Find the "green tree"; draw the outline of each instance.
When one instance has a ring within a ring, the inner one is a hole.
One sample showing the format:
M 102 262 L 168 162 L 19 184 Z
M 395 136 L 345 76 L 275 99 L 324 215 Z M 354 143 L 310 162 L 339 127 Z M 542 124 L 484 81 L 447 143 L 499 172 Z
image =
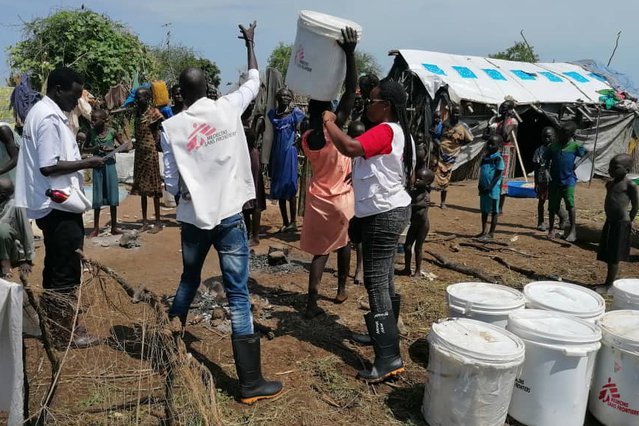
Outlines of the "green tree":
M 489 55 L 490 59 L 491 58 L 516 61 L 525 62 L 539 62 L 539 56 L 534 52 L 534 48 L 531 46 L 529 47 L 526 43 L 522 42 L 515 42 L 513 46 L 510 47 L 503 51 L 498 52 L 494 54 Z
M 373 55 L 367 52 L 361 51 L 355 51 L 355 57 L 356 61 L 357 71 L 359 75 L 369 74 L 373 74 L 379 76 L 381 75 L 381 68 L 379 64 Z
M 59 66 L 70 66 L 83 75 L 87 89 L 98 95 L 104 95 L 110 87 L 128 78 L 136 71 L 140 71 L 143 78 L 153 68 L 153 59 L 143 43 L 123 25 L 106 16 L 87 10 L 64 10 L 52 14 L 45 18 L 37 18 L 23 25 L 23 40 L 8 48 L 9 64 L 14 72 L 31 71 L 33 75 L 33 82 L 36 88 L 45 81 L 50 71 Z
M 291 54 L 292 54 L 292 44 L 286 44 L 280 41 L 277 46 L 273 50 L 270 55 L 268 59 L 268 67 L 276 69 L 282 74 L 283 78 L 285 78 Z
M 291 54 L 292 54 L 292 44 L 288 44 L 280 42 L 271 53 L 268 59 L 268 67 L 278 69 L 284 78 L 285 78 Z M 356 50 L 355 54 L 358 74 L 368 74 L 370 73 L 378 75 L 381 73 L 381 68 L 374 56 L 367 52 Z
M 176 45 L 165 48 L 152 48 L 151 52 L 155 59 L 156 65 L 155 76 L 170 83 L 177 82 L 180 72 L 185 69 L 191 67 L 201 68 L 207 74 L 207 78 L 210 83 L 218 87 L 220 83 L 220 71 L 216 64 L 205 58 L 200 57 L 192 48 L 180 45 Z

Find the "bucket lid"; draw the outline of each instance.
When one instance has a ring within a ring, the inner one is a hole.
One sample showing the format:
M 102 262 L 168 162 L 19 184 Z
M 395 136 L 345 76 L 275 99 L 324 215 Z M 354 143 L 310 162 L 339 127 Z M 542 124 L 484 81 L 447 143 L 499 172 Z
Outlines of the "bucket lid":
M 635 310 L 617 310 L 606 313 L 598 322 L 602 330 L 604 340 L 623 350 L 639 354 L 639 311 Z
M 513 310 L 521 308 L 525 306 L 525 297 L 521 292 L 515 289 L 502 285 L 479 282 L 463 282 L 450 285 L 446 289 L 449 305 L 454 306 L 461 306 L 476 311 L 496 311 Z
M 619 279 L 613 282 L 613 289 L 615 296 L 620 293 L 629 298 L 635 299 L 635 298 L 639 299 L 639 279 L 633 278 L 626 279 Z
M 346 27 L 350 27 L 354 29 L 358 36 L 358 40 L 361 39 L 362 33 L 362 27 L 353 21 L 314 11 L 306 10 L 302 10 L 299 14 L 299 21 L 312 31 L 318 33 L 328 36 L 337 37 L 341 36 L 341 30 Z
M 589 319 L 598 317 L 605 312 L 605 302 L 603 298 L 594 291 L 588 289 L 577 285 L 562 282 L 548 281 L 531 282 L 525 286 L 523 291 L 532 308 L 536 308 L 561 312 L 583 318 Z
M 439 345 L 452 352 L 478 361 L 502 363 L 508 363 L 519 360 L 523 361 L 525 347 L 523 341 L 509 331 L 491 324 L 465 318 L 449 318 L 433 324 L 428 340 L 433 344 Z
M 553 311 L 536 309 L 526 309 L 512 312 L 508 318 L 507 330 L 522 338 L 536 342 L 554 345 L 564 345 L 587 344 L 597 343 L 601 338 L 601 331 L 595 324 L 568 314 Z

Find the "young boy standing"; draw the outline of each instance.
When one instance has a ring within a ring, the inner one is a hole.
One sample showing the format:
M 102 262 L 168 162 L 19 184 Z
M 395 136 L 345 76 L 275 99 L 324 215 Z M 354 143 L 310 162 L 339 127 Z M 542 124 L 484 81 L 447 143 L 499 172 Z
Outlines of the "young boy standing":
M 420 277 L 425 275 L 421 268 L 423 253 L 423 244 L 428 234 L 429 228 L 428 210 L 430 202 L 430 196 L 431 186 L 435 178 L 435 174 L 425 166 L 416 171 L 416 180 L 413 188 L 410 192 L 411 198 L 411 215 L 410 224 L 404 245 L 405 268 L 398 273 L 401 275 L 411 275 L 411 264 L 412 250 L 414 245 L 415 265 L 416 266 L 415 273 L 411 276 Z
M 541 131 L 542 143 L 535 151 L 533 157 L 533 161 L 535 189 L 538 201 L 538 215 L 537 230 L 546 231 L 544 216 L 544 207 L 545 203 L 548 199 L 550 176 L 546 160 L 544 159 L 544 155 L 547 149 L 552 143 L 556 141 L 556 133 L 553 127 L 546 127 Z
M 633 165 L 633 158 L 627 154 L 618 154 L 610 161 L 609 172 L 612 179 L 606 185 L 607 190 L 604 207 L 606 219 L 601 236 L 598 252 L 597 259 L 608 264 L 606 281 L 603 287 L 598 288 L 607 291 L 613 283 L 617 275 L 619 261 L 628 261 L 631 243 L 631 234 L 633 223 L 639 208 L 639 192 L 636 185 L 625 177 Z
M 570 223 L 570 228 L 569 233 L 563 237 L 568 242 L 576 242 L 576 212 L 574 194 L 576 183 L 575 167 L 574 166 L 576 158 L 584 156 L 586 152 L 582 145 L 573 140 L 577 127 L 574 121 L 567 121 L 560 128 L 559 143 L 551 143 L 544 155 L 544 159 L 550 163 L 550 173 L 551 181 L 549 185 L 549 225 L 548 234 L 549 238 L 554 238 L 554 223 L 555 217 L 559 212 L 561 201 L 563 199 L 568 210 Z
M 499 213 L 500 189 L 501 179 L 505 166 L 503 159 L 499 151 L 503 142 L 502 136 L 494 135 L 489 137 L 486 143 L 486 154 L 482 160 L 479 175 L 479 181 L 478 186 L 480 198 L 480 207 L 482 218 L 482 231 L 479 236 L 479 240 L 488 241 L 493 239 Z M 490 229 L 488 230 L 487 224 L 489 215 L 492 215 Z

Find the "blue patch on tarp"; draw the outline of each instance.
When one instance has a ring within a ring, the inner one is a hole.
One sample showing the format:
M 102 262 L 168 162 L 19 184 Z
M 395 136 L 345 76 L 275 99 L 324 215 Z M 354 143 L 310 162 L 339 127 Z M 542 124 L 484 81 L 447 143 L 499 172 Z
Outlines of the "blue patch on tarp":
M 536 78 L 533 74 L 526 72 L 522 70 L 511 70 L 512 73 L 522 80 L 536 80 Z
M 505 81 L 507 80 L 499 70 L 488 68 L 484 68 L 486 69 L 482 69 L 488 76 L 489 77 L 494 80 L 500 80 Z
M 471 79 L 477 79 L 477 77 L 473 71 L 466 67 L 460 66 L 452 66 L 453 69 L 458 72 L 458 73 L 462 78 Z
M 563 74 L 567 76 L 580 83 L 586 83 L 590 81 L 585 77 L 579 73 L 574 71 L 569 71 L 571 72 L 564 72 Z
M 422 66 L 428 71 L 432 73 L 437 75 L 441 75 L 445 76 L 446 74 L 440 67 L 434 64 L 429 64 L 423 63 Z
M 538 73 L 544 76 L 551 82 L 555 82 L 559 83 L 563 82 L 563 79 L 555 74 L 555 73 L 548 71 L 543 71 Z
M 607 83 L 607 82 L 606 78 L 596 73 L 592 72 L 588 74 L 591 77 L 602 82 Z

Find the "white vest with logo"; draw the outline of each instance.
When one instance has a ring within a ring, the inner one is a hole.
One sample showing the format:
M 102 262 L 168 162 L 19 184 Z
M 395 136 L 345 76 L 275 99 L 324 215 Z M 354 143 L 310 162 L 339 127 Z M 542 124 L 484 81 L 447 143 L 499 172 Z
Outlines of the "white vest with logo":
M 399 207 L 408 206 L 411 202 L 411 198 L 405 189 L 404 185 L 405 178 L 403 161 L 404 141 L 404 134 L 400 125 L 396 123 L 383 123 L 389 125 L 393 131 L 392 151 L 388 154 L 377 155 L 367 159 L 359 157 L 354 160 L 352 179 L 355 197 L 355 216 L 361 218 L 389 211 Z
M 241 120 L 242 111 L 223 97 L 216 101 L 205 98 L 199 99 L 185 111 L 163 122 L 163 127 L 174 155 L 182 181 L 189 191 L 190 199 L 180 199 L 177 211 L 177 221 L 190 223 L 202 229 L 212 229 L 224 219 L 241 212 L 245 202 L 255 198 L 255 189 L 251 172 L 249 152 Z

